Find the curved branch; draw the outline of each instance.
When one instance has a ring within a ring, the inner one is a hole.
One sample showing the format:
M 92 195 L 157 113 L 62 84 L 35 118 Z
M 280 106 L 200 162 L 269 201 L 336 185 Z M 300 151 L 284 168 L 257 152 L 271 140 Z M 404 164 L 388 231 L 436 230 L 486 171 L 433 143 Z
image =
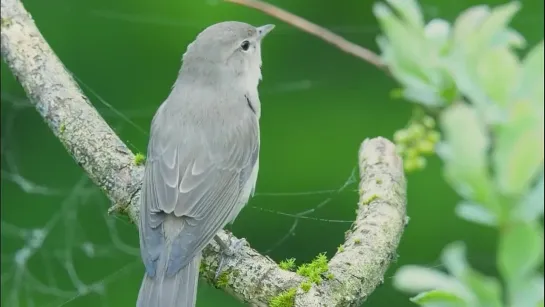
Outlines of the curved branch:
M 335 46 L 341 50 L 347 53 L 357 57 L 383 70 L 389 74 L 387 67 L 383 62 L 379 55 L 340 36 L 325 28 L 315 24 L 303 18 L 263 1 L 255 0 L 224 0 L 224 1 L 241 5 L 259 10 L 266 14 L 276 18 L 294 26 L 305 32 L 309 33 Z
M 254 306 L 267 306 L 273 298 L 292 288 L 293 306 L 352 306 L 364 300 L 381 281 L 390 262 L 394 257 L 405 224 L 405 181 L 401 159 L 396 155 L 394 145 L 383 137 L 363 141 L 359 155 L 359 161 L 361 177 L 359 202 L 356 220 L 347 234 L 343 251 L 336 254 L 329 262 L 329 273 L 332 278 L 312 287 L 306 292 L 299 287 L 305 278 L 292 272 L 283 270 L 272 260 L 248 246 L 244 247 L 240 254 L 227 261 L 223 275 L 221 286 L 238 298 Z M 2 57 L 22 85 L 32 103 L 52 130 L 75 160 L 114 203 L 112 211 L 126 213 L 134 223 L 139 219 L 139 190 L 144 168 L 135 164 L 133 154 L 96 111 L 46 42 L 19 0 L 1 0 L 1 51 Z M 214 274 L 219 258 L 219 248 L 213 241 L 204 251 L 202 277 L 208 277 Z M 228 234 L 222 230 L 219 235 L 226 241 Z

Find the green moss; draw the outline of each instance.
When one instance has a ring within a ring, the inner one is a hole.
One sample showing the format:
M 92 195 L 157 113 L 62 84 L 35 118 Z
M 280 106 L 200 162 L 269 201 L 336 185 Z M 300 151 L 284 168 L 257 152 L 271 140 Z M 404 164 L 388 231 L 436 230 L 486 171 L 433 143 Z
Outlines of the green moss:
M 217 280 L 215 284 L 217 288 L 225 288 L 229 283 L 229 273 L 228 271 L 224 271 L 219 275 Z
M 294 306 L 294 302 L 297 289 L 295 288 L 291 288 L 281 293 L 275 297 L 271 299 L 269 303 L 269 307 L 290 307 Z
M 11 25 L 12 23 L 12 19 L 10 18 L 1 18 L 0 23 L 1 27 L 6 27 Z
M 309 281 L 318 284 L 322 283 L 322 274 L 328 271 L 328 261 L 325 253 L 321 253 L 310 263 L 301 265 L 297 270 L 297 274 L 304 277 L 307 277 Z
M 376 184 L 379 185 L 383 183 L 382 179 L 378 178 L 376 180 Z
M 288 258 L 290 259 L 283 260 L 280 262 L 279 267 L 284 270 L 293 271 L 295 268 L 296 267 L 295 262 L 296 259 L 294 258 Z
M 334 275 L 332 273 L 328 273 L 327 275 L 326 273 L 326 277 L 329 281 L 330 280 L 334 279 Z
M 344 246 L 343 248 L 342 244 L 338 246 L 337 251 L 339 253 L 343 252 L 344 250 Z
M 357 237 L 354 241 L 355 244 L 361 244 L 361 240 L 358 238 Z
M 66 128 L 65 124 L 61 124 L 59 128 L 60 134 L 63 134 L 65 132 Z
M 367 205 L 374 201 L 375 200 L 379 198 L 380 197 L 376 194 L 373 194 L 371 195 L 362 201 L 363 206 L 364 205 Z
M 345 239 L 349 237 L 352 233 L 352 232 L 351 230 L 347 230 L 346 232 L 345 230 Z M 355 212 L 356 216 L 358 214 L 358 210 L 356 210 Z
M 145 156 L 141 153 L 137 153 L 134 158 L 134 164 L 138 166 L 143 165 L 145 161 Z
M 207 268 L 205 263 L 203 262 L 205 261 L 201 261 L 199 269 L 199 273 L 202 274 L 204 274 L 206 272 L 206 268 Z
M 312 283 L 307 281 L 303 282 L 302 282 L 300 286 L 301 286 L 301 288 L 305 293 L 309 291 L 312 286 Z

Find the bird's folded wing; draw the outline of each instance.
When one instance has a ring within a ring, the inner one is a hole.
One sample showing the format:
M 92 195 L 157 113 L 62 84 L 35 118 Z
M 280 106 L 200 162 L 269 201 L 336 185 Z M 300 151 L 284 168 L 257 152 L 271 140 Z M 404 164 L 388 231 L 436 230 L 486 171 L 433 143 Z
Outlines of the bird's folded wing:
M 155 272 L 156 261 L 165 247 L 165 240 L 170 240 L 167 270 L 167 274 L 174 274 L 206 246 L 217 232 L 227 223 L 235 210 L 240 210 L 241 195 L 257 160 L 259 148 L 259 129 L 257 117 L 250 114 L 230 127 L 211 124 L 201 128 L 197 125 L 182 125 L 177 121 L 165 121 L 158 123 L 156 118 L 152 124 L 152 134 L 149 146 L 145 177 L 142 190 L 142 203 L 141 210 L 145 210 L 140 225 L 141 247 L 145 265 L 148 272 Z M 162 125 L 158 131 L 157 124 Z

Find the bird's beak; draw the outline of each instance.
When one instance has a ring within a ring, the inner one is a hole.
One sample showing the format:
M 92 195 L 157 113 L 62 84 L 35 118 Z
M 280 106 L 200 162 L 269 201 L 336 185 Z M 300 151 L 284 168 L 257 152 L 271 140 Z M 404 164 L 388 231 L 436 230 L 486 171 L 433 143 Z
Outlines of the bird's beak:
M 274 29 L 275 25 L 271 24 L 267 24 L 256 28 L 258 32 L 258 39 L 261 40 L 271 31 Z

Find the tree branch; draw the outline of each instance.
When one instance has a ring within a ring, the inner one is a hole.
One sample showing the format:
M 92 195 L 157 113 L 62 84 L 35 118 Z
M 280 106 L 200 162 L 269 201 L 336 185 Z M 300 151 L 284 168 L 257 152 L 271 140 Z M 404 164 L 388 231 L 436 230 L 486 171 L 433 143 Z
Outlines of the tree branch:
M 224 0 L 227 2 L 238 4 L 259 10 L 266 14 L 276 18 L 294 26 L 305 32 L 309 33 L 335 46 L 343 51 L 359 58 L 390 74 L 386 66 L 378 55 L 371 51 L 363 47 L 351 42 L 327 29 L 311 22 L 303 18 L 284 10 L 266 2 L 257 0 Z
M 305 278 L 295 273 L 283 270 L 272 260 L 248 246 L 244 247 L 240 254 L 227 261 L 225 270 L 220 278 L 221 286 L 238 298 L 254 306 L 267 306 L 272 299 L 289 289 L 296 289 L 293 306 L 354 306 L 371 294 L 376 286 L 382 282 L 383 276 L 396 251 L 405 223 L 405 181 L 401 159 L 396 155 L 394 145 L 383 137 L 363 141 L 359 155 L 359 161 L 361 177 L 359 202 L 356 220 L 347 234 L 343 251 L 337 253 L 329 262 L 329 278 L 319 285 L 314 284 L 307 293 L 299 287 Z M 19 0 L 1 0 L 1 51 L 2 57 L 22 85 L 32 103 L 74 159 L 88 174 L 92 181 L 102 189 L 113 203 L 113 211 L 126 213 L 135 224 L 139 217 L 139 191 L 144 169 L 134 163 L 134 155 L 100 116 L 43 38 L 32 19 Z M 213 275 L 219 259 L 219 247 L 213 241 L 204 251 L 201 276 L 208 278 Z M 228 234 L 222 230 L 219 235 L 226 241 Z

